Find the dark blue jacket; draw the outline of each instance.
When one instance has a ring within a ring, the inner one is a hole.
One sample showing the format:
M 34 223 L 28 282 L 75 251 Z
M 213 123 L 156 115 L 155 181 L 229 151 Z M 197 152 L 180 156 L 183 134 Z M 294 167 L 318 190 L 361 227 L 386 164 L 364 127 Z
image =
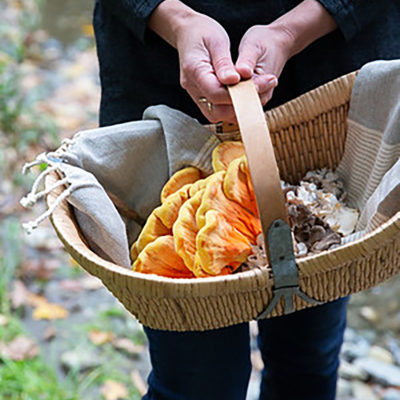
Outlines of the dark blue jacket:
M 99 60 L 102 91 L 100 114 L 100 122 L 102 126 L 133 120 L 140 119 L 143 111 L 148 106 L 158 104 L 167 104 L 205 122 L 200 112 L 189 96 L 179 85 L 179 73 L 177 51 L 152 32 L 146 29 L 146 23 L 152 11 L 163 0 L 97 0 L 94 15 L 94 22 Z M 389 59 L 400 58 L 400 0 L 319 0 L 337 22 L 339 29 L 315 42 L 302 52 L 289 60 L 279 80 L 279 85 L 267 107 L 273 107 L 293 98 L 334 78 L 361 67 L 366 62 L 378 59 Z M 194 9 L 210 16 L 219 22 L 226 30 L 231 40 L 233 60 L 237 58 L 237 49 L 241 38 L 248 28 L 256 24 L 268 24 L 301 2 L 293 0 L 190 0 L 184 2 Z

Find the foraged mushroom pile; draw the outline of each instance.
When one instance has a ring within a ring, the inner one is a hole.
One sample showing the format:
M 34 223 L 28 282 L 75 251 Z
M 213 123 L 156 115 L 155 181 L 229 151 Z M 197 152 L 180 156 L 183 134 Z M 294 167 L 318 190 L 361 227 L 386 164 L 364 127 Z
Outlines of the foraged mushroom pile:
M 153 210 L 131 250 L 134 271 L 176 278 L 186 278 L 205 277 L 230 274 L 244 267 L 249 268 L 265 259 L 265 255 L 261 241 L 261 227 L 254 193 L 242 142 L 227 141 L 222 143 L 213 150 L 212 159 L 214 173 L 207 177 L 203 176 L 197 168 L 189 167 L 176 172 L 165 185 L 161 194 L 161 205 Z M 342 202 L 345 197 L 343 187 L 336 174 L 324 169 L 319 171 L 309 172 L 297 187 L 282 182 L 288 208 L 289 222 L 293 232 L 296 257 L 328 249 L 333 245 L 340 244 L 341 238 L 353 232 L 358 216 L 358 211 L 344 206 Z

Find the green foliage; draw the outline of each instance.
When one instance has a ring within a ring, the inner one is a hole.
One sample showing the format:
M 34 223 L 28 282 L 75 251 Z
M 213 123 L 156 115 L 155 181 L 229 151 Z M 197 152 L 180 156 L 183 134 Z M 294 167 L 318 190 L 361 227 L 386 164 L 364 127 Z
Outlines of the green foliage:
M 22 81 L 21 65 L 29 56 L 29 42 L 40 20 L 40 15 L 38 5 L 40 1 L 22 1 L 21 9 L 16 17 L 4 18 L 0 26 L 0 135 L 4 134 L 8 139 L 8 145 L 24 151 L 31 143 L 36 143 L 45 136 L 50 140 L 52 144 L 57 142 L 57 131 L 53 121 L 41 113 L 37 112 L 33 106 L 32 101 L 35 97 L 35 91 L 39 91 L 40 87 L 30 91 L 29 95 L 23 90 Z M 0 13 L 3 14 L 9 1 L 7 0 L 0 6 Z
M 9 208 L 14 215 L 7 215 L 7 207 L 0 212 L 0 312 L 2 319 L 0 326 L 0 400 L 96 400 L 102 398 L 99 390 L 107 379 L 113 379 L 122 383 L 129 389 L 129 398 L 135 400 L 140 398 L 129 375 L 132 368 L 132 358 L 114 348 L 110 342 L 100 346 L 94 345 L 88 338 L 88 329 L 111 330 L 121 337 L 129 337 L 137 343 L 144 343 L 144 335 L 130 325 L 131 321 L 120 308 L 114 307 L 95 315 L 89 324 L 77 324 L 71 329 L 71 319 L 52 322 L 56 332 L 52 342 L 45 342 L 38 338 L 41 350 L 37 357 L 15 361 L 1 355 L 1 348 L 6 348 L 17 336 L 26 336 L 31 329 L 21 321 L 28 320 L 34 327 L 35 336 L 42 338 L 44 334 L 37 329 L 45 326 L 43 321 L 31 321 L 30 306 L 11 311 L 9 292 L 16 275 L 23 279 L 17 270 L 23 263 L 24 252 L 35 257 L 23 243 L 18 207 Z M 40 147 L 42 151 L 58 145 L 59 140 L 55 124 L 40 108 L 46 95 L 53 90 L 52 83 L 40 83 L 42 78 L 47 76 L 47 62 L 52 59 L 43 46 L 44 35 L 37 32 L 40 20 L 39 7 L 44 0 L 0 0 L 0 149 L 0 191 L 4 188 L 4 194 L 0 192 L 0 204 L 3 199 L 19 198 L 24 186 L 27 191 L 31 177 L 21 176 L 20 165 L 25 157 L 29 159 Z M 100 357 L 101 365 L 84 371 L 80 370 L 61 371 L 60 357 L 65 349 L 74 349 L 81 344 L 89 353 Z M 81 269 L 64 266 L 57 273 L 57 279 L 75 278 L 83 276 Z M 76 47 L 76 51 L 88 48 L 89 38 L 81 38 Z M 40 287 L 46 283 L 36 279 L 34 292 L 40 292 Z M 45 163 L 38 167 L 43 172 Z
M 75 394 L 79 392 L 78 380 L 73 380 L 63 383 L 59 382 L 55 372 L 54 366 L 48 365 L 40 355 L 32 359 L 26 359 L 19 361 L 15 361 L 0 355 L 0 392 L 2 400 L 77 400 L 81 399 Z M 4 326 L 0 326 L 0 343 L 7 343 L 24 333 L 20 321 L 9 314 L 7 316 L 7 324 Z
M 0 391 L 2 400 L 78 400 L 78 397 L 61 387 L 53 370 L 44 363 L 42 359 L 38 358 L 30 360 L 14 361 L 4 358 L 0 358 L 2 362 L 0 365 Z
M 15 272 L 21 261 L 21 252 L 20 227 L 20 221 L 16 218 L 11 216 L 2 221 L 0 228 L 0 255 L 1 253 L 0 259 L 0 313 L 9 313 L 9 303 L 7 293 L 10 283 L 14 276 Z

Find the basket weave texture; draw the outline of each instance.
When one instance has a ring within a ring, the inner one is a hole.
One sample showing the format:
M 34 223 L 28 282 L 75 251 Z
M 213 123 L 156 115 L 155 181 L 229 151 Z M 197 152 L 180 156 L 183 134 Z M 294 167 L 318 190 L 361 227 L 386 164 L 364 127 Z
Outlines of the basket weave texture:
M 273 277 L 265 267 L 226 276 L 197 279 L 174 279 L 137 273 L 102 259 L 89 249 L 76 223 L 71 207 L 65 199 L 51 217 L 54 228 L 69 254 L 89 273 L 100 278 L 105 285 L 141 323 L 154 329 L 177 331 L 199 331 L 219 328 L 252 320 L 265 310 L 273 296 Z M 343 154 L 346 134 L 346 122 L 351 92 L 356 73 L 351 73 L 326 84 L 266 113 L 266 118 L 270 131 L 281 176 L 285 181 L 296 183 L 310 170 L 325 167 L 336 168 Z M 323 302 L 327 302 L 374 286 L 400 272 L 400 213 L 396 213 L 390 220 L 360 239 L 343 246 L 297 260 L 300 289 L 310 297 Z M 239 132 L 231 127 L 222 132 L 214 124 L 211 128 L 223 140 L 240 138 Z M 298 311 L 312 305 L 295 296 L 294 307 Z M 48 195 L 47 200 L 50 206 L 63 189 L 59 188 Z M 55 172 L 47 176 L 46 187 L 50 186 L 59 178 Z M 283 304 L 279 304 L 268 317 L 283 315 Z

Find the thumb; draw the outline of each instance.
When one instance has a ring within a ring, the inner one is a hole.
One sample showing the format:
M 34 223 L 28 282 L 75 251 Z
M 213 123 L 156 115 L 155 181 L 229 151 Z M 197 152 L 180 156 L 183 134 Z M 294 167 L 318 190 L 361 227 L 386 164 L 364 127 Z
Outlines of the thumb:
M 259 57 L 259 52 L 256 46 L 249 44 L 244 44 L 239 47 L 239 53 L 237 61 L 235 66 L 237 71 L 238 71 L 242 78 L 247 79 L 251 78 L 254 70 L 256 66 L 257 61 Z
M 229 85 L 237 83 L 240 81 L 240 77 L 239 73 L 235 69 L 232 60 L 230 52 L 229 43 L 216 42 L 209 46 L 209 50 L 212 64 L 215 71 L 217 77 L 221 84 L 225 85 Z

